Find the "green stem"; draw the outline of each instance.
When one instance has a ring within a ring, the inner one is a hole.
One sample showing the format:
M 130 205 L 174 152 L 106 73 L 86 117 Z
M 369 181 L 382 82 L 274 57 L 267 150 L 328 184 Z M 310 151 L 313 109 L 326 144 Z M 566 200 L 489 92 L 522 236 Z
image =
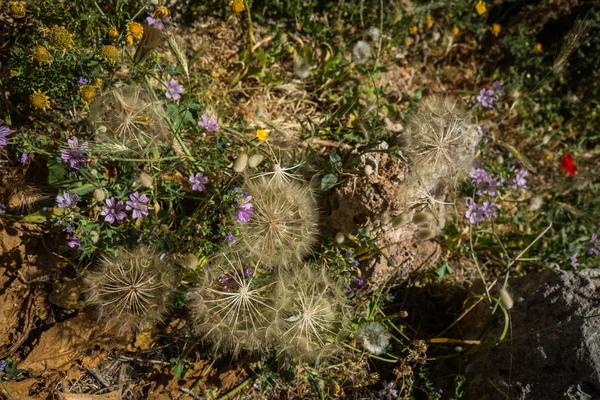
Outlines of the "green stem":
M 229 392 L 218 398 L 220 399 L 217 400 L 225 400 L 233 398 L 236 394 L 249 384 L 253 378 L 254 377 L 249 377 L 251 378 L 248 378 L 242 383 L 238 386 Z
M 10 391 L 7 387 L 2 379 L 0 377 L 0 382 L 10 398 L 12 399 L 10 400 L 17 400 Z

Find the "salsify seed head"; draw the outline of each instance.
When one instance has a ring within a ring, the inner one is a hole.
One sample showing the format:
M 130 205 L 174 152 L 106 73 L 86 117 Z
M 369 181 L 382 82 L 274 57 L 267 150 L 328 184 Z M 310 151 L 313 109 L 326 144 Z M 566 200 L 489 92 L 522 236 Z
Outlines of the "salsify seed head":
M 458 180 L 466 177 L 473 164 L 476 148 L 481 137 L 481 132 L 475 125 L 468 123 L 468 115 L 464 107 L 460 105 L 456 99 L 435 95 L 424 98 L 419 104 L 415 113 L 409 116 L 405 135 L 407 152 L 415 167 L 415 172 L 425 184 L 425 188 L 429 190 L 439 184 L 449 185 L 456 184 Z
M 129 86 L 114 89 L 99 96 L 90 108 L 90 121 L 97 127 L 103 126 L 107 129 L 97 129 L 97 143 L 93 146 L 95 151 L 104 151 L 128 153 L 133 152 L 146 152 L 155 147 L 160 143 L 170 143 L 172 136 L 164 120 L 164 110 L 161 103 L 153 100 L 141 87 Z
M 266 333 L 275 313 L 273 291 L 275 283 L 269 275 L 256 273 L 262 268 L 259 263 L 253 261 L 242 252 L 236 251 L 218 254 L 204 266 L 204 275 L 200 285 L 193 290 L 191 308 L 196 330 L 204 340 L 211 343 L 215 351 L 222 351 L 231 352 L 235 358 L 241 350 L 256 351 L 268 346 L 270 342 L 267 338 Z
M 342 283 L 331 276 L 323 266 L 304 264 L 288 272 L 281 273 L 276 293 L 277 303 L 277 313 L 267 334 L 277 340 L 277 347 L 280 354 L 286 354 L 297 360 L 318 362 L 342 350 L 341 342 L 347 334 L 346 326 L 347 320 L 347 306 Z
M 129 328 L 136 330 L 142 329 L 162 322 L 168 311 L 168 297 L 175 290 L 177 282 L 177 275 L 172 264 L 158 252 L 149 247 L 143 246 L 133 250 L 119 248 L 117 256 L 103 258 L 96 269 L 88 273 L 85 279 L 87 298 L 87 304 L 96 307 L 100 318 L 107 320 L 109 326 L 119 326 L 122 330 Z
M 312 192 L 308 184 L 298 181 L 273 180 L 265 176 L 248 180 L 245 189 L 252 198 L 253 208 L 253 214 L 249 221 L 240 225 L 240 242 L 251 255 L 267 267 L 284 266 L 293 261 L 299 261 L 310 252 L 318 237 L 318 208 Z
M 376 322 L 368 322 L 360 326 L 357 333 L 356 338 L 363 348 L 374 355 L 379 355 L 383 353 L 389 345 L 390 339 L 390 335 L 387 331 L 384 326 Z

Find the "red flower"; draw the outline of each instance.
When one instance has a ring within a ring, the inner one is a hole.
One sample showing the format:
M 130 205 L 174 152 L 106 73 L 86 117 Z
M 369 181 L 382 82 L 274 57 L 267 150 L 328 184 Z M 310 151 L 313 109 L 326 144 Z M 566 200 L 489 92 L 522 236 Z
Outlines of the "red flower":
M 561 163 L 562 167 L 562 169 L 570 174 L 570 175 L 575 176 L 577 172 L 577 168 L 575 164 L 574 164 L 571 156 L 567 151 L 564 156 Z

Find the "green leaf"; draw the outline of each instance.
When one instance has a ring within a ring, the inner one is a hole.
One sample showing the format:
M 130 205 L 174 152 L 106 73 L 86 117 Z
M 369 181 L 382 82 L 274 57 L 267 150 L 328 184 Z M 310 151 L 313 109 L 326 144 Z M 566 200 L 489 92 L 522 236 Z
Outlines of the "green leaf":
M 50 159 L 47 163 L 48 171 L 48 185 L 52 187 L 62 187 L 67 186 L 72 181 L 66 177 L 67 171 L 64 164 L 59 161 Z
M 338 178 L 337 174 L 329 173 L 331 174 L 327 174 L 322 178 L 321 183 L 321 190 L 323 191 L 331 189 L 337 183 L 338 179 Z
M 451 274 L 453 271 L 447 262 L 444 262 L 435 272 L 438 281 L 443 281 L 445 278 L 446 273 Z
M 193 365 L 189 363 L 181 360 L 179 356 L 175 358 L 171 358 L 170 363 L 175 364 L 172 370 L 175 375 L 180 380 L 182 380 L 187 372 L 193 369 Z
M 357 230 L 358 234 L 363 237 L 368 238 L 370 235 L 370 231 L 368 227 L 359 227 Z
M 342 167 L 342 161 L 339 155 L 338 156 L 336 152 L 331 152 L 329 156 L 331 166 L 335 169 L 341 169 Z

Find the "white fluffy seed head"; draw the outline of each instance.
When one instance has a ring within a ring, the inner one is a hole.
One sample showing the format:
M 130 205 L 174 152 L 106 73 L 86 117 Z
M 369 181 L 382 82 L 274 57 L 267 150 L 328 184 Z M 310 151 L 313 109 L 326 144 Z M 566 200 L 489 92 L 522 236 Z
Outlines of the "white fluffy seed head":
M 406 149 L 414 167 L 416 173 L 429 189 L 440 183 L 447 185 L 455 185 L 459 179 L 466 177 L 473 163 L 477 146 L 481 138 L 481 129 L 475 125 L 468 123 L 469 116 L 466 110 L 454 99 L 435 95 L 427 97 L 420 102 L 415 112 L 408 119 L 406 134 Z
M 334 239 L 337 244 L 341 244 L 344 243 L 345 239 L 345 235 L 341 232 L 337 232 Z
M 318 208 L 312 192 L 308 184 L 294 180 L 289 181 L 274 179 L 267 177 L 257 177 L 248 181 L 245 189 L 252 198 L 253 214 L 249 222 L 240 223 L 239 243 L 244 246 L 249 253 L 267 267 L 285 266 L 292 261 L 299 261 L 309 253 L 312 247 L 317 241 L 319 231 L 318 226 Z
M 168 310 L 167 298 L 175 290 L 177 279 L 173 267 L 168 261 L 157 252 L 148 247 L 144 246 L 134 250 L 119 248 L 117 257 L 106 257 L 100 261 L 99 266 L 85 277 L 87 304 L 96 307 L 101 318 L 106 319 L 109 326 L 117 325 L 122 329 L 131 328 L 135 330 L 154 325 L 162 321 Z
M 371 59 L 372 55 L 371 46 L 367 42 L 363 41 L 358 41 L 354 46 L 352 50 L 352 59 L 354 63 L 359 65 L 368 63 L 367 62 Z
M 378 28 L 374 27 L 370 27 L 367 31 L 367 35 L 370 41 L 375 42 L 379 41 L 379 40 L 381 37 L 381 32 Z
M 311 75 L 311 71 L 310 66 L 306 60 L 302 57 L 297 57 L 294 62 L 294 63 L 293 67 L 295 76 L 300 79 L 306 79 Z
M 119 152 L 126 153 L 130 152 L 145 153 L 154 148 L 160 143 L 170 143 L 172 139 L 172 134 L 164 121 L 165 113 L 161 103 L 156 101 L 141 87 L 129 86 L 114 89 L 100 95 L 90 107 L 90 122 L 96 127 L 103 126 L 107 129 L 96 129 L 96 140 L 92 147 L 93 151 L 106 152 Z
M 93 193 L 93 197 L 97 202 L 101 202 L 105 200 L 106 196 L 106 195 L 103 189 L 101 188 L 96 188 Z
M 248 158 L 248 167 L 252 168 L 256 168 L 257 166 L 261 164 L 264 159 L 264 156 L 260 153 L 255 153 Z
M 210 342 L 215 350 L 232 352 L 235 358 L 242 350 L 251 351 L 257 351 L 269 345 L 270 341 L 267 337 L 267 330 L 274 318 L 276 311 L 274 305 L 273 291 L 275 283 L 266 275 L 261 275 L 257 273 L 261 266 L 247 257 L 242 252 L 234 251 L 227 253 L 221 253 L 208 262 L 204 269 L 204 276 L 199 286 L 193 290 L 191 309 L 196 330 L 202 336 L 203 340 Z
M 280 353 L 290 355 L 293 359 L 318 362 L 324 358 L 341 351 L 341 342 L 346 334 L 347 308 L 343 286 L 340 282 L 327 273 L 325 267 L 313 266 L 309 264 L 304 264 L 282 274 L 276 291 L 277 307 L 277 313 L 269 330 L 268 334 L 275 339 Z
M 500 300 L 503 306 L 508 310 L 512 309 L 514 305 L 513 299 L 509 292 L 504 288 L 503 287 L 500 291 Z
M 365 350 L 375 355 L 379 355 L 384 353 L 389 344 L 390 339 L 390 335 L 385 328 L 380 323 L 374 322 L 367 322 L 360 327 L 357 333 L 356 338 Z
M 243 172 L 246 168 L 248 164 L 248 155 L 244 153 L 241 153 L 237 158 L 234 163 L 233 168 L 234 172 L 239 173 Z
M 393 218 L 391 222 L 392 222 L 392 227 L 393 229 L 397 229 L 409 223 L 411 219 L 409 214 L 402 214 Z
M 148 188 L 152 188 L 154 183 L 153 179 L 150 175 L 145 172 L 141 172 L 138 176 L 137 181 L 144 187 Z

